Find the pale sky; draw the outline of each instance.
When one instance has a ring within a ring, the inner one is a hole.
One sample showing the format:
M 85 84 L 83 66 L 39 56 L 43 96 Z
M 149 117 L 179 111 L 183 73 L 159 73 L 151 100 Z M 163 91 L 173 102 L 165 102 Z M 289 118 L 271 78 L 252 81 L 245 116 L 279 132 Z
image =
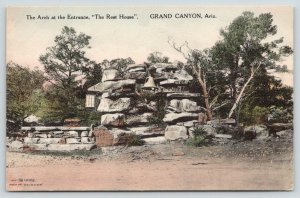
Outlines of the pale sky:
M 87 49 L 87 57 L 98 62 L 104 59 L 125 58 L 130 57 L 138 63 L 146 61 L 148 55 L 152 52 L 157 51 L 161 52 L 166 56 L 170 57 L 170 61 L 179 60 L 184 61 L 184 58 L 167 43 L 169 37 L 173 38 L 175 42 L 180 44 L 187 40 L 191 48 L 202 49 L 213 46 L 216 41 L 220 39 L 219 30 L 227 26 L 244 11 L 252 11 L 257 15 L 261 13 L 271 12 L 273 14 L 274 22 L 278 27 L 278 32 L 274 38 L 284 37 L 285 44 L 293 47 L 293 11 L 292 7 L 279 7 L 271 6 L 249 7 L 217 7 L 212 6 L 208 7 L 112 7 L 108 8 L 102 7 L 31 7 L 7 8 L 7 46 L 6 62 L 12 61 L 22 65 L 32 67 L 36 66 L 42 68 L 42 66 L 39 61 L 39 56 L 45 53 L 46 48 L 54 45 L 54 39 L 56 35 L 60 34 L 63 26 L 67 26 L 74 27 L 77 32 L 82 32 L 92 37 L 90 41 L 91 49 Z M 124 14 L 125 15 L 132 15 L 136 14 L 135 19 L 130 20 L 114 19 L 96 19 L 91 16 L 94 14 L 99 14 L 105 17 L 107 14 L 114 15 Z M 203 19 L 175 19 L 175 13 L 201 13 Z M 68 14 L 75 16 L 89 16 L 91 20 L 57 19 L 58 14 L 65 16 Z M 172 14 L 172 19 L 150 19 L 150 14 Z M 56 16 L 56 19 L 32 20 L 28 20 L 26 15 L 39 16 Z M 283 61 L 291 71 L 293 68 L 293 57 L 291 56 Z M 285 84 L 292 85 L 293 79 L 291 74 L 286 77 L 282 77 Z M 217 18 L 204 18 L 205 13 L 215 15 Z

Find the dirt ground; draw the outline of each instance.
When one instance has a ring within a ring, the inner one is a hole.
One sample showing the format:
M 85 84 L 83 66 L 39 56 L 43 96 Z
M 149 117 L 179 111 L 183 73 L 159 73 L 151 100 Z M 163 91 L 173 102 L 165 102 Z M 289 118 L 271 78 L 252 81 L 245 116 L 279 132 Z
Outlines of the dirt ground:
M 240 141 L 229 141 L 225 143 L 196 148 L 176 142 L 159 145 L 132 147 L 108 147 L 91 151 L 66 153 L 58 152 L 53 153 L 45 152 L 13 152 L 7 151 L 6 158 L 6 188 L 10 191 L 79 191 L 83 190 L 100 191 L 120 191 L 135 190 L 139 191 L 166 190 L 293 190 L 293 151 L 292 134 L 284 138 L 270 138 L 266 140 Z

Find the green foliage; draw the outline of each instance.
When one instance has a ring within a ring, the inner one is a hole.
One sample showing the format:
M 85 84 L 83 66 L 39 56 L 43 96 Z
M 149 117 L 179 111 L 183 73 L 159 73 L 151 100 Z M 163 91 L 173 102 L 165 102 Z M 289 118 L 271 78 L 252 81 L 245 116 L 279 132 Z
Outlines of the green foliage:
M 273 106 L 272 105 L 269 109 L 270 115 L 269 113 L 268 122 L 271 123 L 276 123 L 274 122 L 281 123 L 285 123 L 292 122 L 293 118 L 293 114 L 292 107 L 288 108 L 279 107 Z
M 245 125 L 260 124 L 264 124 L 267 122 L 269 111 L 270 110 L 266 107 L 255 106 L 254 108 L 251 106 L 247 104 L 241 109 L 240 116 L 240 122 L 244 123 Z
M 148 62 L 153 63 L 167 63 L 169 62 L 169 58 L 165 56 L 163 56 L 161 52 L 156 52 L 158 51 L 152 53 L 151 52 L 147 58 Z
M 127 68 L 127 67 L 129 64 L 133 64 L 136 62 L 129 57 L 127 58 L 120 58 L 114 59 L 110 61 L 109 60 L 105 60 L 100 64 L 106 69 L 115 69 L 117 70 L 120 77 L 123 77 L 125 75 Z
M 89 73 L 90 81 L 92 74 L 88 68 L 99 68 L 98 65 L 86 58 L 84 50 L 90 48 L 89 43 L 91 37 L 82 33 L 76 33 L 75 29 L 65 26 L 62 30 L 61 34 L 55 37 L 55 45 L 46 49 L 46 53 L 40 56 L 40 61 L 44 66 L 47 79 L 51 84 L 48 87 L 46 91 L 47 105 L 48 105 L 47 110 L 43 117 L 44 120 L 59 120 L 61 121 L 65 118 L 76 117 L 79 111 L 84 108 L 84 97 L 85 93 L 82 84 L 83 72 Z M 96 75 L 101 74 L 98 70 Z
M 25 118 L 30 115 L 34 114 L 38 111 L 42 104 L 43 94 L 42 90 L 44 81 L 43 72 L 39 70 L 35 69 L 36 70 L 31 70 L 27 68 L 14 63 L 9 63 L 7 66 L 7 118 L 15 121 L 21 124 Z
M 247 97 L 247 95 L 251 93 L 251 98 L 259 98 L 256 92 L 252 93 L 248 88 L 256 82 L 258 85 L 260 81 L 273 80 L 269 77 L 270 75 L 265 71 L 268 69 L 284 69 L 285 67 L 280 65 L 279 62 L 282 58 L 292 54 L 292 49 L 288 46 L 283 45 L 283 38 L 275 38 L 274 36 L 277 32 L 277 26 L 273 24 L 273 16 L 269 13 L 264 13 L 256 16 L 251 12 L 244 12 L 241 16 L 237 17 L 231 24 L 220 32 L 222 39 L 215 44 L 211 50 L 212 63 L 224 73 L 223 78 L 224 79 L 222 85 L 230 91 L 227 97 L 233 105 L 241 91 L 240 87 L 243 87 L 252 74 L 254 76 L 242 97 Z M 265 89 L 264 96 L 268 96 L 268 89 Z M 257 106 L 267 106 L 261 104 Z M 265 86 L 268 82 L 264 82 Z
M 207 135 L 204 129 L 200 127 L 196 128 L 195 128 L 193 132 L 193 138 L 191 138 L 185 143 L 188 145 L 198 147 L 204 146 L 210 143 L 211 141 L 211 137 Z
M 117 143 L 118 145 L 135 146 L 140 146 L 144 145 L 145 141 L 140 138 L 142 137 L 131 133 L 122 133 L 118 135 L 118 143 Z
M 81 124 L 83 126 L 90 126 L 92 124 L 96 126 L 100 125 L 100 124 L 102 113 L 97 111 L 91 111 L 85 110 L 80 113 L 79 117 L 82 121 Z
M 157 111 L 154 112 L 152 116 L 148 117 L 149 125 L 155 125 L 159 127 L 165 127 L 165 121 L 164 123 L 163 119 L 166 113 L 165 109 L 166 105 L 166 98 L 162 95 L 156 95 L 154 98 L 157 105 Z

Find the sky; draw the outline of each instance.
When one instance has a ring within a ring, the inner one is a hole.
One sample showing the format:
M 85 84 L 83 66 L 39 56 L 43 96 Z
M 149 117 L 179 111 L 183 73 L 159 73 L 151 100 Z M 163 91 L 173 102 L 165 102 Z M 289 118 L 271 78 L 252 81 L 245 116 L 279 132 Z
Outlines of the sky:
M 7 9 L 6 62 L 12 61 L 18 64 L 30 67 L 35 67 L 44 68 L 39 61 L 39 55 L 46 53 L 46 48 L 54 45 L 54 37 L 59 34 L 64 26 L 74 27 L 77 32 L 82 32 L 92 37 L 90 41 L 91 49 L 87 49 L 87 57 L 98 62 L 105 59 L 124 58 L 130 57 L 137 63 L 141 63 L 147 60 L 147 56 L 152 52 L 157 51 L 162 52 L 164 56 L 170 57 L 170 61 L 184 61 L 184 57 L 170 46 L 167 39 L 172 38 L 178 45 L 188 41 L 190 48 L 197 49 L 205 49 L 213 46 L 217 40 L 221 40 L 220 33 L 220 29 L 225 28 L 237 17 L 245 11 L 251 11 L 258 15 L 261 13 L 271 12 L 273 15 L 274 22 L 278 27 L 278 32 L 273 39 L 284 36 L 284 43 L 289 46 L 293 47 L 293 9 L 290 7 L 267 6 L 251 7 L 218 7 L 214 6 L 206 7 L 166 7 L 11 7 Z M 176 13 L 185 14 L 201 13 L 202 18 L 192 18 L 180 19 L 174 17 Z M 292 74 L 276 75 L 282 79 L 285 84 L 289 85 L 293 84 Z M 59 14 L 64 17 L 71 16 L 88 16 L 90 20 L 74 19 L 58 19 Z M 155 14 L 167 14 L 172 15 L 172 18 L 162 19 L 150 19 Z M 293 55 L 282 61 L 293 71 Z M 128 16 L 133 16 L 133 19 L 118 19 L 120 14 Z M 101 15 L 105 19 L 97 19 L 91 16 L 96 14 Z M 204 18 L 205 14 L 214 15 L 216 18 Z M 111 17 L 117 15 L 117 19 L 107 19 L 108 13 Z M 46 19 L 38 19 L 39 15 Z M 36 18 L 29 19 L 29 15 Z M 55 15 L 55 19 L 50 18 Z

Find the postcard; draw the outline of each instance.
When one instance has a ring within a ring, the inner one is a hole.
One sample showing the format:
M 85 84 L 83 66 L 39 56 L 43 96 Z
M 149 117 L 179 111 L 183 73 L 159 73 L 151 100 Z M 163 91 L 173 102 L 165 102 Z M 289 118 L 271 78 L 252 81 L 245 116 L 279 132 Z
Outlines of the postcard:
M 86 6 L 68 7 L 7 7 L 6 23 L 7 114 L 6 149 L 6 190 L 11 191 L 225 191 L 229 190 L 256 191 L 264 190 L 291 191 L 294 187 L 293 134 L 293 8 L 288 6 L 214 6 L 110 7 L 90 7 Z

